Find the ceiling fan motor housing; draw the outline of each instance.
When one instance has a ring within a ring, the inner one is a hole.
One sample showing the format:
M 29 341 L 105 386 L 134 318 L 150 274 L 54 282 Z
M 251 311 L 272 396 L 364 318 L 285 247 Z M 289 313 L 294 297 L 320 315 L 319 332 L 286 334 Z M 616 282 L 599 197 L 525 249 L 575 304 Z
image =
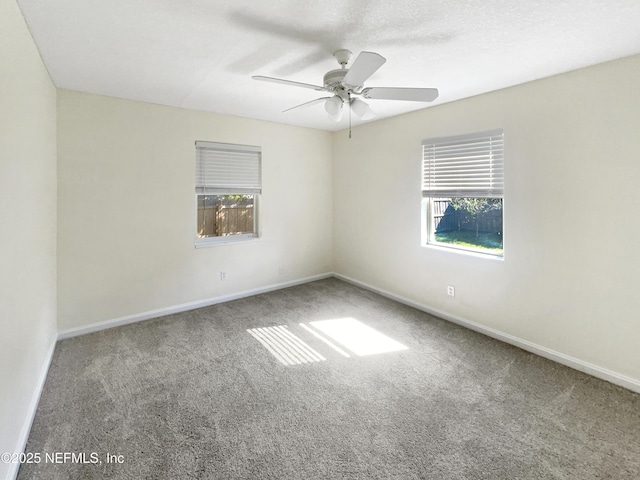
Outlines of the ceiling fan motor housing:
M 347 69 L 337 69 L 327 72 L 324 76 L 324 80 L 323 80 L 325 88 L 333 92 L 337 92 L 337 90 L 343 89 L 343 80 L 345 76 L 348 71 Z
M 350 94 L 357 94 L 361 86 L 356 86 L 345 84 L 344 79 L 349 70 L 347 69 L 337 69 L 327 72 L 324 76 L 323 83 L 325 88 L 341 98 L 345 101 L 348 101 Z

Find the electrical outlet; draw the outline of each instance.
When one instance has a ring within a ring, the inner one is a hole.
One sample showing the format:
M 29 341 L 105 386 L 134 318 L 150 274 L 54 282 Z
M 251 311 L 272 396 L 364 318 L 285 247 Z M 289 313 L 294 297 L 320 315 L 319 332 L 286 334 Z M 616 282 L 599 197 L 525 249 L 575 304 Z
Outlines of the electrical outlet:
M 227 273 L 223 271 L 220 271 L 220 280 L 223 281 L 227 279 Z
M 447 288 L 447 295 L 453 297 L 455 297 L 455 287 L 451 285 L 448 285 Z
M 279 267 L 278 272 L 279 275 L 281 276 L 285 274 L 285 268 L 283 267 Z

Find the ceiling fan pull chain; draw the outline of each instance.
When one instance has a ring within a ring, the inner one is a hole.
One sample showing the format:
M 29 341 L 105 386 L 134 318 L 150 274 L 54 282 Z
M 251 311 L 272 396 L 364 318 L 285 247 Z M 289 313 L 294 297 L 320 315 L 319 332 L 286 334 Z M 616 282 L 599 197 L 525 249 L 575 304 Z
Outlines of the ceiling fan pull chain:
M 351 105 L 351 94 L 352 93 L 348 92 L 349 114 L 349 139 L 351 139 L 351 114 L 352 110 Z

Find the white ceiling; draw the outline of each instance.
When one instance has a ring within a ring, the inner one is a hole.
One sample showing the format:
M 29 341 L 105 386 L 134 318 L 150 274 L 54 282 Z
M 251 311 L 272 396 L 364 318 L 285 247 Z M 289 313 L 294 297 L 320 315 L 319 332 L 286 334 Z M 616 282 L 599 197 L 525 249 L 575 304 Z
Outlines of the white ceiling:
M 66 89 L 330 130 L 346 128 L 346 117 L 338 124 L 328 119 L 321 104 L 282 114 L 282 110 L 324 95 L 313 90 L 251 80 L 252 75 L 268 75 L 321 86 L 324 72 L 339 67 L 331 53 L 345 47 L 356 55 L 363 50 L 378 52 L 388 60 L 365 84 L 371 86 L 437 87 L 441 97 L 432 104 L 378 100 L 369 101 L 378 119 L 474 95 L 622 57 L 640 53 L 640 0 L 397 0 L 392 2 L 377 0 L 272 0 L 261 2 L 254 0 L 17 0 L 56 87 Z

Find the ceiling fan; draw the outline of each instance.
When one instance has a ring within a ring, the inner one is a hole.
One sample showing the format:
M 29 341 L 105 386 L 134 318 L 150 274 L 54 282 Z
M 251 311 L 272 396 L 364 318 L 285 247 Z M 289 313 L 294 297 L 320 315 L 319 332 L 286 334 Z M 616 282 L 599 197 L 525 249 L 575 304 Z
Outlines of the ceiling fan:
M 324 75 L 322 86 L 265 76 L 256 75 L 251 78 L 257 80 L 271 82 L 328 92 L 333 95 L 321 97 L 287 109 L 283 112 L 324 102 L 324 107 L 330 118 L 336 121 L 340 121 L 345 104 L 361 118 L 372 115 L 372 111 L 367 103 L 360 98 L 426 102 L 430 102 L 438 98 L 438 90 L 434 88 L 376 87 L 363 87 L 365 81 L 371 77 L 387 60 L 377 53 L 364 51 L 360 53 L 349 68 L 345 67 L 353 54 L 350 50 L 342 49 L 335 52 L 334 56 L 340 65 L 339 69 L 331 70 Z

